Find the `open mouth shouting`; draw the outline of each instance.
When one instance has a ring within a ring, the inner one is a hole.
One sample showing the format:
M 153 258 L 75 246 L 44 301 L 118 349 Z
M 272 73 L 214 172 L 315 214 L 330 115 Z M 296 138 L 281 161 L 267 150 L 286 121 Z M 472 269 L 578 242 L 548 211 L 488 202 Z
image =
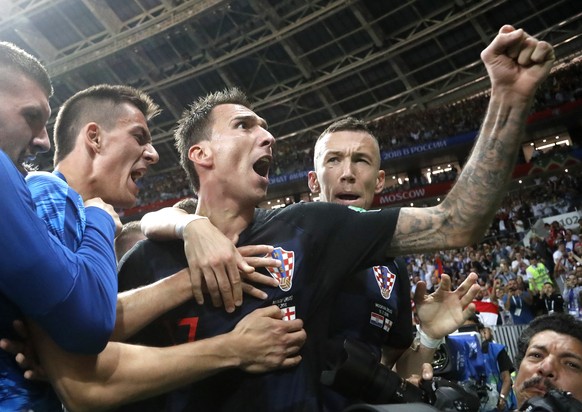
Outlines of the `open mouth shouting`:
M 271 156 L 264 156 L 259 159 L 253 164 L 253 170 L 260 176 L 266 179 L 268 179 L 268 175 L 272 159 Z
M 130 177 L 136 188 L 136 193 L 138 190 L 138 182 L 146 173 L 147 169 L 143 168 L 139 168 L 139 169 L 132 170 L 130 174 Z

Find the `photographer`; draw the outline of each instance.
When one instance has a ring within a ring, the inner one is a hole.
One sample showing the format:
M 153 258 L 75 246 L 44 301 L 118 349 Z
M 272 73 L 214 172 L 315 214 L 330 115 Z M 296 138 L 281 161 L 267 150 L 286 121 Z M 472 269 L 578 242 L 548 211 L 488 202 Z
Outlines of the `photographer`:
M 564 313 L 564 302 L 563 298 L 561 294 L 556 292 L 552 282 L 547 281 L 549 282 L 545 282 L 539 295 L 534 297 L 534 305 L 536 309 L 536 313 L 542 315 L 553 314 L 551 313 L 557 312 Z
M 490 411 L 508 411 L 515 407 L 516 403 L 512 390 L 511 374 L 515 369 L 508 354 L 504 345 L 494 342 L 492 328 L 479 326 L 479 330 L 482 340 L 482 351 L 485 356 L 485 360 L 490 369 L 490 376 L 489 374 L 490 384 L 495 382 L 498 395 L 495 408 Z
M 502 299 L 505 310 L 509 310 L 514 324 L 527 324 L 533 320 L 534 316 L 532 308 L 532 302 L 533 302 L 531 294 L 526 290 L 519 287 L 516 280 L 510 279 L 506 287 L 506 293 Z
M 520 410 L 575 411 L 581 411 L 582 405 L 582 322 L 569 315 L 561 313 L 537 317 L 522 333 L 518 342 L 518 352 L 516 359 L 518 370 L 514 388 Z M 566 391 L 571 395 L 559 392 Z M 537 408 L 531 404 L 538 404 Z
M 515 370 L 504 345 L 494 341 L 492 329 L 484 326 L 476 314 L 466 321 L 464 325 L 460 330 L 469 331 L 478 331 L 481 338 L 481 349 L 482 357 L 478 355 L 468 357 L 469 364 L 467 366 L 465 373 L 466 378 L 475 382 L 477 386 L 484 390 L 480 393 L 481 406 L 479 410 L 485 412 L 508 411 L 513 410 L 516 406 L 516 401 L 512 391 L 511 373 Z

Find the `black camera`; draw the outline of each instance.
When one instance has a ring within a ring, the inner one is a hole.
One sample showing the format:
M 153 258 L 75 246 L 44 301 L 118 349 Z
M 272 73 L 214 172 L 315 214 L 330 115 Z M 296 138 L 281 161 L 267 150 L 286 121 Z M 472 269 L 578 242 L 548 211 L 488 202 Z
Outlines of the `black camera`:
M 542 397 L 529 398 L 519 410 L 521 411 L 534 412 L 577 412 L 582 411 L 582 402 L 572 397 L 571 393 L 551 389 Z
M 439 411 L 478 411 L 480 404 L 477 394 L 466 389 L 456 383 L 443 378 L 435 378 L 430 381 L 423 381 L 419 388 L 403 380 L 399 375 L 380 363 L 364 344 L 355 340 L 346 339 L 343 344 L 343 350 L 338 363 L 333 369 L 322 372 L 321 382 L 345 396 L 360 400 L 367 403 L 374 404 L 423 403 L 429 405 Z

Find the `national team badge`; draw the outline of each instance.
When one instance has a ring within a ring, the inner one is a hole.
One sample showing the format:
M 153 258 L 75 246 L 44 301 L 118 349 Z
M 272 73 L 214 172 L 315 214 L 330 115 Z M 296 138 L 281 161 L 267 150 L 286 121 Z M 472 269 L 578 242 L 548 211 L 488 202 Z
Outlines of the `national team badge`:
M 374 275 L 380 289 L 381 294 L 384 299 L 389 299 L 393 288 L 396 277 L 386 266 L 374 266 L 373 269 Z
M 370 323 L 371 324 L 377 327 L 382 328 L 384 324 L 384 316 L 374 312 L 371 312 Z
M 296 319 L 296 313 L 295 306 L 291 306 L 291 307 L 282 308 L 280 309 L 283 316 L 282 320 L 289 321 Z
M 277 280 L 279 284 L 280 289 L 284 291 L 288 291 L 291 289 L 294 270 L 294 251 L 287 251 L 277 246 L 272 253 L 272 258 L 280 260 L 283 264 L 278 268 L 268 267 L 267 269 L 273 278 Z
M 392 322 L 389 318 L 385 318 L 384 325 L 383 327 L 384 331 L 389 332 L 393 324 L 393 320 Z

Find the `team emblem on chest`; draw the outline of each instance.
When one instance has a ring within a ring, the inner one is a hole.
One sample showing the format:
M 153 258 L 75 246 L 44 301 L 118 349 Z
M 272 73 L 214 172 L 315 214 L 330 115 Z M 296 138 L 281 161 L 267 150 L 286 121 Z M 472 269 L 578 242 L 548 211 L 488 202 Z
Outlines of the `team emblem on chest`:
M 390 271 L 388 267 L 384 266 L 374 266 L 373 270 L 375 278 L 380 289 L 381 294 L 384 299 L 389 299 L 393 288 L 396 277 L 396 275 Z
M 283 291 L 288 291 L 292 288 L 292 284 L 294 269 L 294 251 L 287 251 L 277 246 L 272 253 L 272 258 L 280 260 L 282 262 L 281 266 L 277 268 L 269 267 L 267 268 L 272 277 L 279 282 L 279 288 Z

